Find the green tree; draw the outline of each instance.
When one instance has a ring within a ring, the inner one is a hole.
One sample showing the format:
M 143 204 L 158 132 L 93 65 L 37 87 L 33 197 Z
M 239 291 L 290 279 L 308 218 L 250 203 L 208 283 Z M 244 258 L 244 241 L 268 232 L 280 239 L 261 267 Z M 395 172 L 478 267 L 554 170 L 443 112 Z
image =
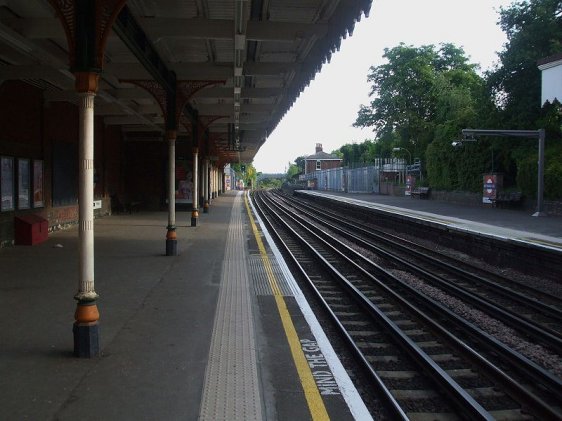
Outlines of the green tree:
M 427 171 L 430 183 L 441 188 L 457 188 L 476 185 L 481 165 L 474 165 L 468 154 L 451 150 L 451 140 L 459 136 L 460 129 L 486 123 L 495 115 L 493 105 L 487 92 L 485 80 L 476 73 L 477 65 L 470 64 L 463 50 L 451 44 L 441 44 L 438 49 L 432 45 L 417 48 L 402 44 L 394 48 L 384 50 L 388 63 L 370 69 L 368 80 L 373 84 L 369 95 L 374 98 L 368 106 L 362 105 L 354 125 L 360 127 L 372 127 L 379 137 L 373 144 L 371 155 L 388 156 L 393 147 L 402 147 L 408 149 L 414 157 L 420 157 Z
M 244 181 L 245 186 L 250 187 L 255 187 L 256 185 L 258 172 L 257 171 L 253 164 L 241 162 L 242 163 L 235 163 L 231 164 L 231 168 L 235 171 L 237 179 L 240 179 Z
M 247 164 L 246 167 L 246 178 L 245 176 L 246 186 L 247 186 L 251 188 L 255 188 L 257 185 L 257 171 L 255 167 L 251 164 Z
M 272 189 L 281 188 L 283 182 L 284 181 L 278 178 L 266 178 L 259 181 L 259 188 L 266 189 Z
M 500 66 L 487 75 L 490 91 L 499 106 L 501 122 L 495 127 L 510 129 L 531 129 L 546 128 L 545 196 L 549 198 L 562 198 L 558 180 L 562 179 L 562 172 L 558 163 L 562 160 L 560 124 L 561 124 L 560 103 L 546 104 L 541 108 L 541 73 L 537 66 L 538 60 L 560 52 L 562 48 L 562 0 L 527 0 L 516 2 L 500 11 L 500 25 L 507 36 L 508 40 L 503 51 L 499 52 Z M 501 147 L 500 170 L 506 173 L 507 180 L 512 181 L 527 196 L 533 197 L 536 193 L 536 162 L 537 148 L 535 143 L 525 139 L 511 139 Z
M 299 165 L 289 163 L 289 167 L 287 171 L 286 177 L 288 181 L 294 181 L 298 180 L 298 176 L 301 172 L 299 167 L 297 166 Z
M 371 144 L 345 145 L 341 148 L 346 162 L 364 162 L 375 156 L 386 156 L 393 147 L 407 148 L 414 157 L 420 157 L 433 187 L 446 189 L 481 190 L 481 173 L 491 171 L 504 172 L 504 181 L 508 187 L 516 184 L 528 196 L 534 195 L 536 188 L 536 144 L 525 139 L 485 138 L 455 151 L 451 146 L 451 140 L 458 138 L 461 128 L 534 129 L 545 128 L 547 132 L 545 179 L 545 195 L 550 198 L 561 197 L 562 157 L 562 116 L 559 103 L 540 105 L 541 83 L 537 60 L 558 53 L 562 50 L 562 0 L 519 0 L 500 11 L 499 24 L 509 37 L 504 49 L 499 55 L 501 64 L 482 78 L 477 72 L 477 66 L 469 62 L 463 50 L 451 44 L 442 44 L 437 48 L 431 45 L 417 48 L 403 44 L 385 51 L 386 64 L 369 69 L 368 80 L 373 84 L 370 91 L 371 103 L 360 107 L 355 123 L 355 127 L 372 127 L 378 137 Z
M 369 96 L 373 98 L 369 106 L 361 105 L 354 127 L 372 127 L 379 136 L 397 131 L 407 138 L 415 138 L 417 134 L 425 129 L 426 123 L 434 114 L 433 86 L 435 78 L 435 63 L 438 57 L 432 45 L 416 48 L 402 44 L 391 49 L 386 48 L 383 56 L 389 63 L 376 67 L 371 67 L 368 76 L 368 80 L 372 85 Z
M 297 167 L 299 168 L 299 172 L 302 173 L 306 172 L 305 171 L 305 158 L 304 156 L 300 156 L 296 158 L 294 162 Z
M 343 166 L 353 167 L 360 163 L 364 163 L 362 157 L 364 148 L 362 144 L 353 143 L 351 144 L 346 144 L 339 148 L 340 153 L 341 151 L 343 162 Z
M 373 140 L 367 139 L 360 143 L 345 144 L 337 150 L 331 153 L 342 159 L 344 166 L 353 167 L 372 164 L 375 159 L 383 156 L 387 157 L 391 155 L 392 146 L 391 143 L 380 140 Z
M 538 60 L 552 55 L 562 51 L 562 0 L 528 0 L 515 2 L 506 8 L 501 8 L 499 24 L 507 36 L 508 41 L 504 50 L 499 53 L 501 66 L 488 74 L 488 81 L 492 92 L 496 98 L 502 110 L 503 127 L 511 129 L 534 129 L 541 112 L 541 75 L 537 65 Z
M 335 156 L 340 159 L 343 159 L 344 157 L 343 152 L 339 149 L 333 150 L 335 151 L 330 152 L 330 154 Z

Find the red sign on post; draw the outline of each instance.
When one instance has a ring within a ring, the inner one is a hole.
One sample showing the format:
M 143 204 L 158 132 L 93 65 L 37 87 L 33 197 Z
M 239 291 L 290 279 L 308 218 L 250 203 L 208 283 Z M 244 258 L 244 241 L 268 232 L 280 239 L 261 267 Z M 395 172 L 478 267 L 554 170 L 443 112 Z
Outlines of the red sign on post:
M 503 174 L 485 174 L 483 177 L 483 195 L 482 202 L 486 204 L 494 204 L 496 200 L 498 191 L 503 187 Z
M 410 196 L 412 191 L 415 186 L 415 177 L 411 175 L 407 175 L 406 178 L 406 182 L 405 195 Z

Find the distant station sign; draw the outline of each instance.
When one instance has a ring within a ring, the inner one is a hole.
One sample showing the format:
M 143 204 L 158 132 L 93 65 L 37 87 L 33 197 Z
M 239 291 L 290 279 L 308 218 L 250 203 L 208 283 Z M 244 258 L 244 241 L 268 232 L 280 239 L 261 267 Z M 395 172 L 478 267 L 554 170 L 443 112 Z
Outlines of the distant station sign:
M 412 191 L 415 186 L 415 181 L 416 181 L 415 177 L 411 175 L 407 175 L 406 178 L 406 182 L 405 195 L 410 196 Z
M 483 177 L 483 197 L 482 201 L 486 204 L 492 204 L 496 201 L 498 189 L 502 187 L 503 182 L 503 178 L 502 174 L 485 174 Z

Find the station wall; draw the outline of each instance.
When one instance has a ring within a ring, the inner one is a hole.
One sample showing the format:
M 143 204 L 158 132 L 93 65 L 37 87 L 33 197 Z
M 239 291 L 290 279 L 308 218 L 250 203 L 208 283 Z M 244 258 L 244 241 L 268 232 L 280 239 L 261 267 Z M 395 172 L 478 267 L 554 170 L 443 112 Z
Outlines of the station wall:
M 0 246 L 12 245 L 14 241 L 14 218 L 21 215 L 32 214 L 48 219 L 49 230 L 59 229 L 78 222 L 78 207 L 77 203 L 78 185 L 77 173 L 78 169 L 78 107 L 70 102 L 45 102 L 42 89 L 22 81 L 5 81 L 0 86 L 0 157 L 5 165 L 0 175 L 2 207 L 0 211 Z M 108 214 L 111 208 L 110 192 L 122 192 L 126 187 L 122 184 L 120 174 L 122 165 L 121 144 L 121 131 L 119 127 L 111 126 L 105 127 L 101 118 L 95 117 L 95 199 L 102 201 L 102 208 L 96 211 L 97 215 Z M 12 174 L 9 180 L 10 166 Z
M 48 220 L 49 231 L 63 229 L 78 223 L 78 107 L 75 103 L 46 101 L 44 97 L 44 88 L 22 81 L 0 81 L 0 162 L 12 167 L 6 173 L 11 173 L 10 180 L 0 170 L 0 247 L 14 245 L 14 218 L 32 213 Z M 109 214 L 113 211 L 139 209 L 155 211 L 166 209 L 166 187 L 168 159 L 168 147 L 161 134 L 156 133 L 148 136 L 125 134 L 120 125 L 105 126 L 102 115 L 94 118 L 94 160 L 95 174 L 94 200 L 101 201 L 101 209 L 95 209 L 95 217 Z M 176 157 L 192 164 L 192 143 L 190 139 L 178 139 L 176 146 Z M 18 167 L 21 163 L 26 170 L 21 173 L 27 175 L 25 179 L 20 181 Z M 20 184 L 25 185 L 23 196 L 28 198 L 26 203 L 18 201 L 22 188 Z

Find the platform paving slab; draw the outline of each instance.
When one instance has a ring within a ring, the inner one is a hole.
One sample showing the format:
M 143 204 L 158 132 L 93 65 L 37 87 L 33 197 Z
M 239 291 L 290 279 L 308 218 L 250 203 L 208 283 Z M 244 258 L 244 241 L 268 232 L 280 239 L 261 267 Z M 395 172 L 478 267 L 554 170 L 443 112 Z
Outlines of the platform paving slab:
M 157 420 L 200 420 L 205 383 L 221 286 L 229 277 L 224 271 L 227 237 L 238 192 L 231 192 L 214 199 L 210 212 L 201 217 L 197 227 L 190 227 L 191 212 L 177 212 L 178 256 L 165 256 L 166 212 L 119 215 L 97 219 L 95 225 L 95 288 L 99 296 L 101 358 L 80 359 L 73 357 L 72 328 L 75 305 L 73 298 L 78 285 L 78 241 L 76 229 L 51 233 L 47 242 L 34 246 L 21 246 L 0 250 L 0 419 L 13 420 Z M 236 260 L 247 259 L 249 303 L 254 312 L 255 351 L 260 402 L 254 413 L 261 408 L 263 419 L 310 419 L 310 414 L 271 292 L 264 284 L 265 275 L 259 261 L 247 216 L 242 210 L 243 229 L 236 239 L 242 252 Z M 313 340 L 288 286 L 280 285 L 300 336 Z M 338 419 L 352 419 L 340 395 L 332 395 L 327 400 L 328 411 Z
M 188 227 L 190 212 L 178 213 L 178 233 L 180 257 L 164 257 L 166 212 L 115 216 L 96 220 L 96 290 L 99 294 L 101 359 L 77 359 L 72 356 L 72 328 L 75 303 L 72 298 L 77 289 L 77 229 L 52 233 L 47 242 L 33 247 L 14 247 L 0 251 L 1 282 L 0 289 L 0 418 L 8 420 L 73 419 L 197 419 L 219 285 L 222 256 L 232 202 L 227 198 L 214 201 L 213 211 L 198 228 Z

